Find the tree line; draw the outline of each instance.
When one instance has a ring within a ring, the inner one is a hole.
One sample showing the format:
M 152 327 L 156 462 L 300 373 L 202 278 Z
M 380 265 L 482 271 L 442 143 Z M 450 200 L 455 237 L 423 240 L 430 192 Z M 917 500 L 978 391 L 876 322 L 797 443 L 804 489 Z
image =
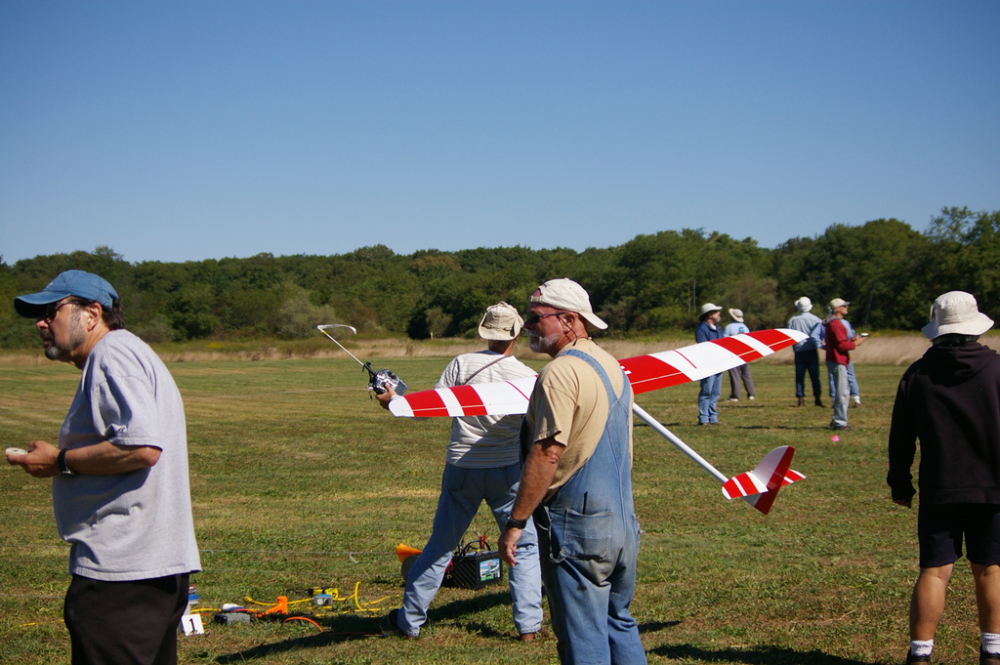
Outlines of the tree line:
M 637 236 L 620 246 L 579 252 L 563 248 L 535 250 L 519 246 L 451 251 L 423 250 L 400 256 L 381 244 L 338 255 L 257 256 L 174 263 L 151 261 L 132 263 L 109 247 L 23 259 L 7 266 L 0 255 L 0 348 L 20 348 L 37 345 L 37 335 L 30 323 L 15 315 L 13 297 L 40 290 L 58 273 L 74 267 L 100 274 L 113 284 L 122 296 L 128 327 L 150 342 L 271 337 L 291 339 L 314 335 L 318 323 L 348 323 L 362 332 L 404 334 L 412 338 L 474 336 L 484 308 L 501 299 L 524 309 L 530 294 L 539 283 L 553 277 L 571 277 L 588 288 L 595 310 L 610 323 L 610 335 L 633 336 L 694 328 L 702 302 L 743 309 L 750 329 L 782 326 L 794 312 L 793 302 L 802 295 L 812 298 L 821 317 L 828 301 L 837 296 L 853 302 L 851 321 L 866 330 L 916 330 L 926 323 L 932 300 L 947 290 L 966 290 L 977 296 L 981 310 L 996 320 L 1000 313 L 1000 211 L 978 212 L 952 206 L 941 211 L 922 232 L 897 219 L 877 219 L 858 226 L 835 224 L 813 238 L 794 237 L 774 249 L 761 248 L 753 238 L 738 240 L 725 234 L 688 229 Z

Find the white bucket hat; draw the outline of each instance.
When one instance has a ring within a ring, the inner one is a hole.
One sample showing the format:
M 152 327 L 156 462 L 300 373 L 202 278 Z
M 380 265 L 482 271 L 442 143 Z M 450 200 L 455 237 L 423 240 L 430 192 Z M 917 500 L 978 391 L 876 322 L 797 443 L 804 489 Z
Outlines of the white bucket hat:
M 742 310 L 734 308 L 730 308 L 728 311 L 729 316 L 735 321 L 742 323 L 744 322 Z
M 986 332 L 994 325 L 994 321 L 979 311 L 976 299 L 973 295 L 962 291 L 952 291 L 939 296 L 931 306 L 930 321 L 921 331 L 931 340 L 946 334 L 980 335 Z
M 701 308 L 699 319 L 703 318 L 707 314 L 716 311 L 721 311 L 723 308 L 712 303 L 705 303 Z
M 584 321 L 595 328 L 603 330 L 609 326 L 593 312 L 588 293 L 583 287 L 573 280 L 566 278 L 558 278 L 549 280 L 538 287 L 539 296 L 532 295 L 528 302 L 543 304 L 559 309 L 579 314 Z
M 813 305 L 810 298 L 804 296 L 795 301 L 795 307 L 801 312 L 805 313 L 811 311 Z
M 523 321 L 516 309 L 511 305 L 502 301 L 487 308 L 478 328 L 479 336 L 485 340 L 504 341 L 515 339 L 519 334 L 523 325 Z

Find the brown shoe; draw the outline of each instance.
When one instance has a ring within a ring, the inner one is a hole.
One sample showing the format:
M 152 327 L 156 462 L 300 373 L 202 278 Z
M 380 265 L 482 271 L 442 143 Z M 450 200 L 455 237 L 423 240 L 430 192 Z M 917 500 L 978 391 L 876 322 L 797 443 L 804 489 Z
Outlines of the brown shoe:
M 796 399 L 798 400 L 797 405 L 797 407 L 801 407 L 805 405 L 805 400 L 803 396 L 800 396 Z
M 536 633 L 524 633 L 519 635 L 519 640 L 523 642 L 527 642 L 534 641 L 536 637 Z

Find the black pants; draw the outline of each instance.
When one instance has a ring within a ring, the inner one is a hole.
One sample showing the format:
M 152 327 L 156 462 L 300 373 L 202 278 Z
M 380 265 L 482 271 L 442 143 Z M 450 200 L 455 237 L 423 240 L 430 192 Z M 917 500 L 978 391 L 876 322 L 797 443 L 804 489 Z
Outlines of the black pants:
M 188 598 L 188 574 L 124 582 L 106 582 L 74 575 L 65 599 L 64 618 L 72 640 L 72 665 L 175 665 L 177 661 L 177 632 Z

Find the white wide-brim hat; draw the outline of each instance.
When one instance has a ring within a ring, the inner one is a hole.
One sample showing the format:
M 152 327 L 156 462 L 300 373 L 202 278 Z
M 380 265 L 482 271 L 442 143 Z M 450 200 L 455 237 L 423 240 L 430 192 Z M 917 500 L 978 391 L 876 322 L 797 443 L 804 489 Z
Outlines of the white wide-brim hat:
M 529 302 L 547 305 L 554 308 L 577 313 L 586 323 L 595 328 L 602 330 L 607 329 L 608 324 L 594 313 L 591 304 L 587 291 L 579 283 L 567 278 L 558 278 L 549 280 L 538 287 L 539 296 L 531 295 Z
M 728 311 L 729 316 L 735 321 L 742 323 L 744 322 L 743 314 L 741 310 L 736 308 L 729 308 Z
M 994 321 L 979 311 L 976 299 L 973 295 L 962 291 L 952 291 L 939 296 L 931 306 L 930 321 L 921 331 L 931 340 L 946 334 L 980 335 L 986 332 L 994 325 Z
M 811 311 L 813 305 L 810 298 L 803 296 L 794 303 L 796 308 L 801 312 L 805 313 Z
M 488 307 L 479 325 L 478 331 L 481 338 L 493 341 L 509 341 L 517 338 L 523 325 L 523 321 L 516 309 L 511 305 L 503 301 Z
M 707 314 L 716 311 L 721 311 L 723 308 L 719 306 L 712 303 L 705 303 L 701 308 L 699 318 L 703 317 Z

